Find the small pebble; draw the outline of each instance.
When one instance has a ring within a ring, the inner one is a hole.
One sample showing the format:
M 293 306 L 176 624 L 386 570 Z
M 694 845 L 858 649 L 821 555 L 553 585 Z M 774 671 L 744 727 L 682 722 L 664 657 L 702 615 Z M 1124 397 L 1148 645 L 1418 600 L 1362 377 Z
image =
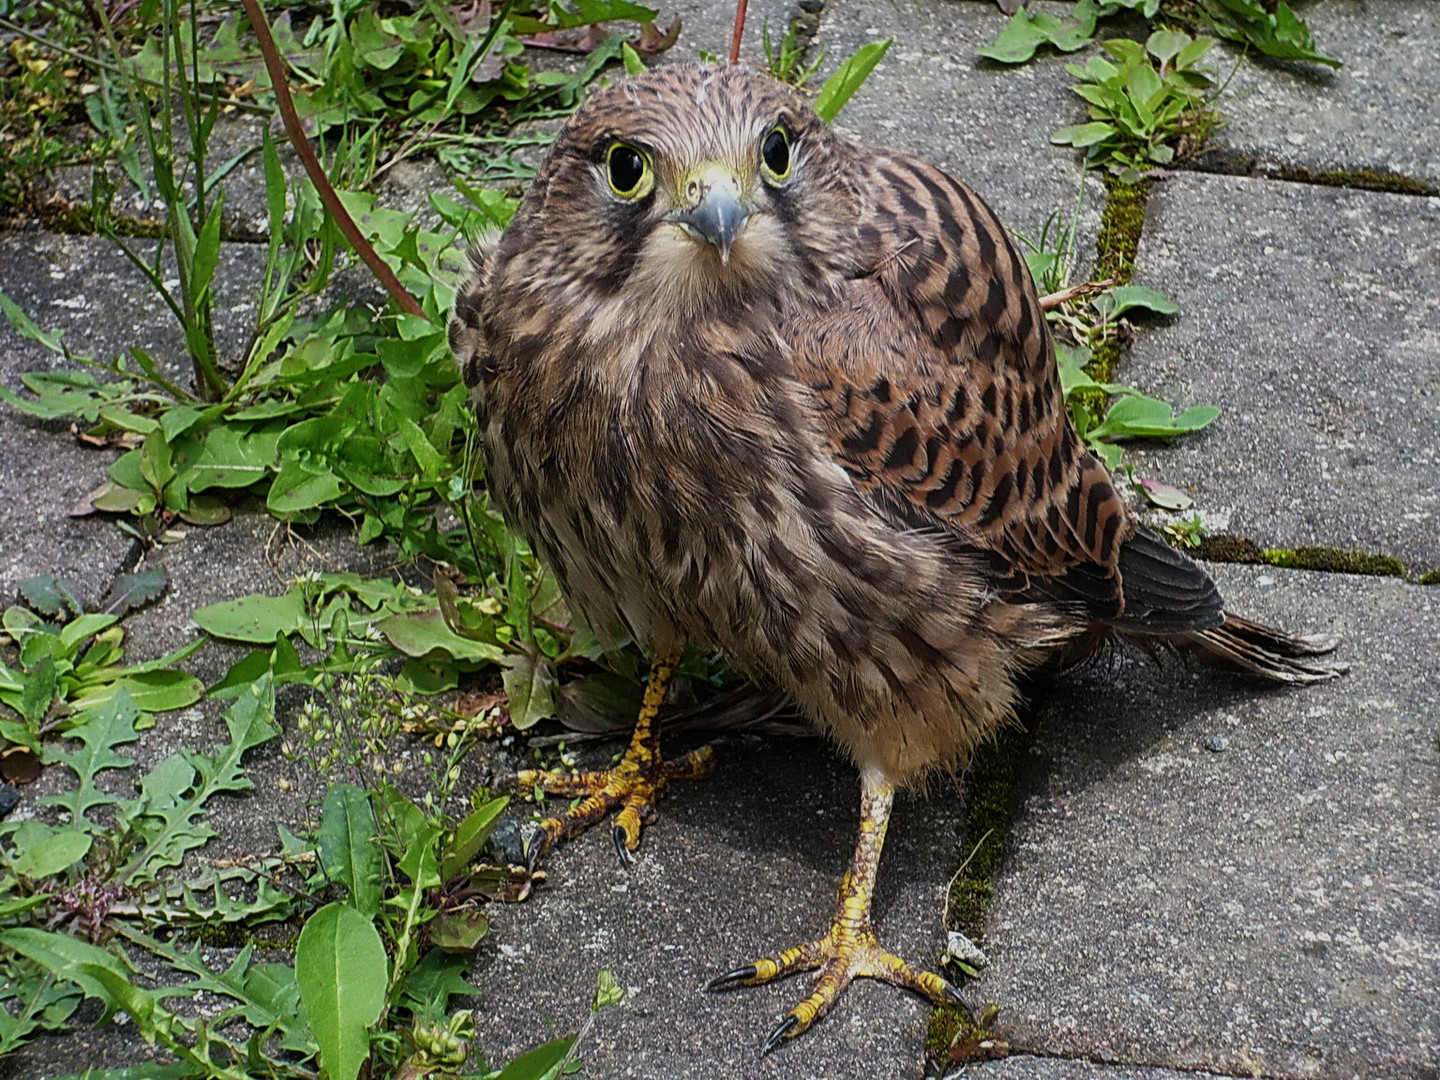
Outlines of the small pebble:
M 1206 749 L 1217 753 L 1226 750 L 1229 744 L 1229 738 L 1223 735 L 1212 735 L 1207 737 L 1203 741 L 1203 745 Z
M 1276 587 L 1276 581 L 1271 575 L 1262 575 L 1256 579 L 1256 586 L 1261 589 L 1266 590 L 1274 590 Z

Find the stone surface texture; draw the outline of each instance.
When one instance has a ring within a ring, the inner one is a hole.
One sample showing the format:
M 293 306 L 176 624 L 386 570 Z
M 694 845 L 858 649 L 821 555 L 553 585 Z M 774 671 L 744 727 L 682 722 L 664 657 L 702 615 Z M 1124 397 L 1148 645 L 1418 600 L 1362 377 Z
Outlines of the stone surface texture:
M 1422 1078 L 1440 1068 L 1440 735 L 1440 681 L 1417 643 L 1440 639 L 1440 594 L 1399 581 L 1212 566 L 1230 609 L 1291 629 L 1342 633 L 1346 678 L 1302 689 L 1263 691 L 1221 675 L 1140 661 L 1069 676 L 1035 701 L 1032 753 L 990 921 L 991 966 L 982 991 L 1002 1003 L 1012 1044 L 1050 1054 L 1267 1076 Z
M 1184 173 L 1156 186 L 1137 260 L 1136 282 L 1162 290 L 1180 303 L 1181 313 L 1167 325 L 1143 332 L 1121 372 L 1125 381 L 1180 406 L 1218 404 L 1222 414 L 1205 432 L 1135 454 L 1140 471 L 1191 489 L 1215 526 L 1270 547 L 1325 545 L 1389 553 L 1421 573 L 1440 566 L 1440 216 L 1440 199 Z
M 854 844 L 859 785 L 857 775 L 818 740 L 746 740 L 720 747 L 714 777 L 672 787 L 657 824 L 647 831 L 636 870 L 625 874 L 605 829 L 597 829 L 548 857 L 549 884 L 523 906 L 496 910 L 493 941 L 473 979 L 483 992 L 477 1019 L 481 1051 L 493 1061 L 542 1041 L 550 1029 L 572 1030 L 583 1021 L 599 969 L 608 968 L 629 992 L 623 1004 L 600 1015 L 582 1056 L 595 1077 L 643 1079 L 694 1075 L 723 1080 L 757 1077 L 885 1080 L 921 1077 L 927 1005 L 892 987 L 861 979 L 805 1038 L 758 1057 L 764 1038 L 809 990 L 808 976 L 719 994 L 705 993 L 704 985 L 717 975 L 820 935 L 829 923 L 836 889 Z M 933 964 L 944 945 L 942 926 L 946 882 L 958 864 L 960 801 L 951 787 L 938 782 L 931 800 L 898 800 L 877 889 L 875 920 L 883 945 L 917 964 Z

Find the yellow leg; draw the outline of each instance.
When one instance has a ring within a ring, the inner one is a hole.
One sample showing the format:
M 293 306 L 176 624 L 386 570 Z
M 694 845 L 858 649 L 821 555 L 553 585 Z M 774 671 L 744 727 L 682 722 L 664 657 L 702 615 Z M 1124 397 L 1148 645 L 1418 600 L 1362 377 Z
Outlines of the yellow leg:
M 797 1005 L 766 1039 L 761 1054 L 769 1053 L 784 1039 L 800 1035 L 825 1013 L 855 977 L 870 977 L 913 990 L 937 1004 L 963 1000 L 958 991 L 938 975 L 913 969 L 908 963 L 881 948 L 871 925 L 871 899 L 893 799 L 893 787 L 875 772 L 862 774 L 860 830 L 853 860 L 838 889 L 836 909 L 826 936 L 759 960 L 713 980 L 707 989 L 720 990 L 765 983 L 800 971 L 820 969 L 810 995 Z
M 639 847 L 642 826 L 651 823 L 656 816 L 655 805 L 671 780 L 696 778 L 707 774 L 712 767 L 710 747 L 703 747 L 673 761 L 663 761 L 659 753 L 658 715 L 679 659 L 679 651 L 659 653 L 652 664 L 639 716 L 629 745 L 621 761 L 611 769 L 593 772 L 569 773 L 526 769 L 516 775 L 516 784 L 522 788 L 538 786 L 550 794 L 584 797 L 574 808 L 558 816 L 544 819 L 539 826 L 545 834 L 543 849 L 547 851 L 560 841 L 579 834 L 618 807 L 613 836 L 616 848 L 627 867 L 633 865 L 634 853 Z

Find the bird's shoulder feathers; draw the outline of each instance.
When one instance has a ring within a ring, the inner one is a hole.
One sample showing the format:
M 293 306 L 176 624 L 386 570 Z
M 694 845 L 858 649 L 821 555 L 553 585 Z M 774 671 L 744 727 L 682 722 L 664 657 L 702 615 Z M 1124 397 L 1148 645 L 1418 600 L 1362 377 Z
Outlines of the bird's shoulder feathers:
M 990 208 L 966 186 L 917 158 L 878 151 L 868 159 L 867 198 L 858 229 L 864 267 L 832 309 L 799 321 L 793 338 L 797 376 L 811 391 L 834 455 L 870 499 L 905 527 L 941 529 L 990 558 L 999 588 L 1076 605 L 1092 617 L 1126 624 L 1151 617 L 1152 601 L 1184 610 L 1179 622 L 1209 625 L 1219 616 L 1218 597 L 1207 575 L 1187 559 L 1164 559 L 1137 537 L 1137 523 L 1102 464 L 1084 448 L 1063 401 L 1052 342 L 1031 277 L 1018 249 Z

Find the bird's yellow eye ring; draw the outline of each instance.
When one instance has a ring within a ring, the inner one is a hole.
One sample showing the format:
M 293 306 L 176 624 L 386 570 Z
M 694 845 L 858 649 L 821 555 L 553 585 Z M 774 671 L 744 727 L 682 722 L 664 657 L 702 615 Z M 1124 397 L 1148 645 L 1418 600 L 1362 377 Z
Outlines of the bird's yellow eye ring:
M 624 200 L 633 201 L 644 197 L 653 189 L 654 177 L 647 155 L 629 144 L 617 141 L 611 145 L 606 155 L 608 183 L 613 193 Z
M 792 167 L 792 156 L 789 138 L 783 127 L 777 125 L 768 132 L 761 144 L 761 160 L 767 177 L 774 182 L 783 182 L 789 178 Z

